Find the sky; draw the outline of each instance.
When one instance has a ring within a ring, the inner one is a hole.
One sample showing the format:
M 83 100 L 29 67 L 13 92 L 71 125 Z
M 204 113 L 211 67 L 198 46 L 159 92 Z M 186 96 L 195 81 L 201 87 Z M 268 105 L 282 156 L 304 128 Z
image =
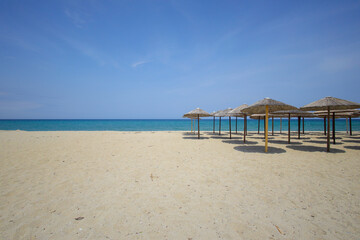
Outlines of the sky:
M 164 119 L 181 118 L 183 114 L 198 107 L 210 112 L 230 107 L 234 108 L 245 103 L 250 104 L 267 97 L 299 107 L 327 96 L 332 96 L 360 103 L 360 1 L 256 1 L 182 0 L 176 1 L 156 0 L 118 1 L 72 0 L 66 1 L 0 0 L 0 119 Z

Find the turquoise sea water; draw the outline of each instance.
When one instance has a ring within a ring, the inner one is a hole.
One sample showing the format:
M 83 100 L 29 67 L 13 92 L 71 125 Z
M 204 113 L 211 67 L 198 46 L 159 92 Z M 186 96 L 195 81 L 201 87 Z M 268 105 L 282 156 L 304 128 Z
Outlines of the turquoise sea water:
M 38 131 L 186 131 L 190 130 L 191 124 L 190 119 L 173 119 L 171 120 L 165 119 L 155 120 L 0 120 L 0 130 L 15 130 Z M 305 131 L 323 131 L 324 124 L 323 119 L 305 119 Z M 213 127 L 213 118 L 200 119 L 200 130 L 208 131 L 212 131 Z M 335 121 L 336 127 L 335 126 L 336 131 L 346 131 L 346 119 L 338 119 Z M 248 119 L 248 131 L 257 131 L 258 125 L 258 120 Z M 360 119 L 352 119 L 352 127 L 353 131 L 360 131 Z M 229 122 L 227 118 L 221 120 L 221 131 L 228 131 L 229 127 Z M 298 122 L 297 119 L 292 119 L 290 123 L 291 125 L 291 130 L 297 130 L 298 126 Z M 279 132 L 280 126 L 280 119 L 274 119 L 274 130 Z M 243 131 L 243 119 L 238 117 L 237 126 L 239 131 Z M 282 119 L 282 129 L 286 132 L 288 124 L 287 119 Z M 232 118 L 232 130 L 235 131 L 236 125 L 235 118 Z M 219 128 L 219 120 L 217 118 L 214 125 L 217 132 Z M 269 130 L 271 130 L 272 125 L 271 118 L 269 121 Z M 260 129 L 263 130 L 263 119 L 260 122 Z M 195 123 L 195 127 L 197 130 L 197 120 Z

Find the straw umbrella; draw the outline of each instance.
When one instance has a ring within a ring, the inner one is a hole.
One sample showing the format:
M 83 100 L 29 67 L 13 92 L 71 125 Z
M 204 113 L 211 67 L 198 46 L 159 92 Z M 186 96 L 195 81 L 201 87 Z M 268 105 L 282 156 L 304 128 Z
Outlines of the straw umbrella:
M 236 118 L 239 117 L 244 117 L 244 143 L 245 141 L 245 137 L 247 133 L 247 114 L 242 112 L 243 109 L 248 107 L 247 103 L 242 105 L 236 108 L 229 112 L 230 115 L 232 116 L 236 116 Z M 236 123 L 236 134 L 237 132 L 237 121 Z
M 233 109 L 231 108 L 227 108 L 227 109 L 219 111 L 214 115 L 220 118 L 219 127 L 219 136 L 221 133 L 221 117 L 229 117 L 229 124 L 230 140 L 231 138 L 231 115 L 228 113 Z
M 327 129 L 327 152 L 331 151 L 330 150 L 330 111 L 332 110 L 353 109 L 360 108 L 360 104 L 358 103 L 353 102 L 337 98 L 331 97 L 326 97 L 324 98 L 316 101 L 306 105 L 300 108 L 302 110 L 316 111 L 317 110 L 327 110 L 327 120 L 328 124 Z
M 212 115 L 203 110 L 199 108 L 197 108 L 193 110 L 184 115 L 184 116 L 192 118 L 196 117 L 198 121 L 198 139 L 200 139 L 200 125 L 199 123 L 200 117 L 208 117 Z
M 295 107 L 269 98 L 265 98 L 265 99 L 259 101 L 251 105 L 247 108 L 243 109 L 243 113 L 244 112 L 248 114 L 265 113 L 265 152 L 267 152 L 268 148 L 268 116 L 269 112 L 272 112 L 284 110 L 289 110 L 298 109 Z
M 298 118 L 298 139 L 300 139 L 300 118 L 303 117 L 312 117 L 315 115 L 311 113 L 306 111 L 298 110 L 285 110 L 283 111 L 277 111 L 273 113 L 275 115 L 280 114 L 278 115 L 282 115 L 284 114 L 288 115 L 288 143 L 290 143 L 290 126 L 291 116 L 299 117 Z

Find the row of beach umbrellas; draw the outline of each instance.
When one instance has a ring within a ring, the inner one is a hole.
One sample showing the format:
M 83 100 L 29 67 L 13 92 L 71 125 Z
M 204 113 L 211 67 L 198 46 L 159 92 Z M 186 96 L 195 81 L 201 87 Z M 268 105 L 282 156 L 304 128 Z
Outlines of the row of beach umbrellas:
M 326 97 L 308 104 L 300 108 L 275 100 L 269 98 L 265 98 L 249 106 L 246 103 L 234 109 L 230 108 L 211 113 L 211 114 L 199 108 L 197 108 L 187 113 L 182 116 L 193 119 L 197 119 L 198 125 L 198 138 L 200 138 L 200 117 L 213 117 L 213 133 L 215 130 L 215 117 L 219 117 L 219 135 L 221 132 L 221 117 L 229 117 L 230 139 L 231 137 L 231 117 L 244 117 L 244 142 L 246 141 L 247 129 L 247 117 L 249 116 L 254 119 L 258 119 L 260 125 L 260 119 L 264 119 L 265 123 L 264 131 L 265 135 L 265 152 L 268 152 L 268 121 L 269 117 L 286 117 L 289 119 L 288 124 L 288 141 L 290 144 L 290 117 L 298 117 L 298 135 L 300 139 L 300 118 L 309 117 L 319 117 L 324 118 L 324 132 L 327 133 L 327 151 L 330 152 L 330 120 L 331 116 L 333 120 L 333 135 L 332 137 L 335 144 L 335 118 L 344 117 L 349 118 L 350 122 L 350 134 L 351 132 L 351 118 L 360 116 L 359 110 L 353 110 L 360 108 L 360 104 L 358 103 L 333 97 Z M 326 123 L 327 119 L 327 130 L 325 129 Z M 315 111 L 314 113 L 307 111 Z

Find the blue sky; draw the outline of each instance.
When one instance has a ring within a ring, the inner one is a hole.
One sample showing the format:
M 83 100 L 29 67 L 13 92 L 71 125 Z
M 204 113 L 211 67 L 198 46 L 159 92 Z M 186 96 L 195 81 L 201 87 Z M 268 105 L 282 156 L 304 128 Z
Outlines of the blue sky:
M 360 102 L 360 1 L 352 1 L 182 1 L 119 1 L 30 1 L 2 1 L 0 3 L 0 118 L 180 118 L 184 113 L 198 107 L 210 112 L 216 110 L 252 103 L 265 97 L 269 97 L 299 107 L 326 96 L 332 96 L 353 101 Z

